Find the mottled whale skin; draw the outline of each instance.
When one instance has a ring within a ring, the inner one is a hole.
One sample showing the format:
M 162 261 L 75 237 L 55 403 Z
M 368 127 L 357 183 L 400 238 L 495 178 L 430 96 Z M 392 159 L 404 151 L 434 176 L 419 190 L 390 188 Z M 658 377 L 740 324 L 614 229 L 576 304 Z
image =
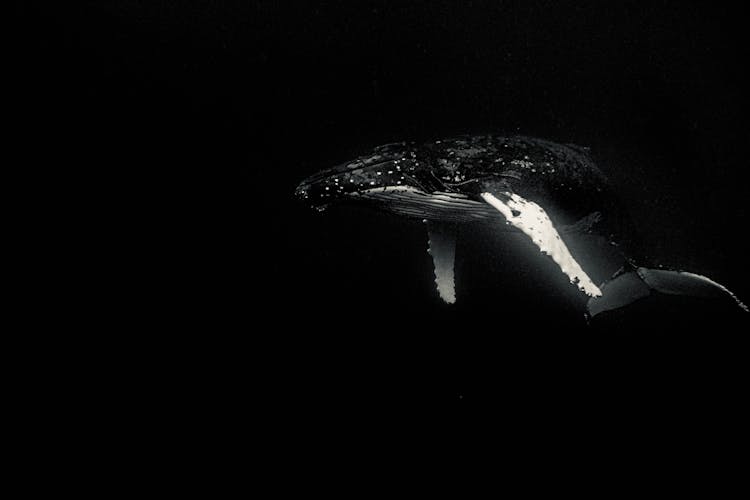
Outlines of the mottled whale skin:
M 686 272 L 645 267 L 632 221 L 585 147 L 522 136 L 477 135 L 464 136 L 424 143 L 405 142 L 383 145 L 355 159 L 307 178 L 298 185 L 295 195 L 313 207 L 322 209 L 332 203 L 359 202 L 396 214 L 427 221 L 430 251 L 434 262 L 438 293 L 445 302 L 455 302 L 453 265 L 457 227 L 469 224 L 491 224 L 501 231 L 521 232 L 529 238 L 542 253 L 553 259 L 581 292 L 588 296 L 587 313 L 591 316 L 624 306 L 655 291 L 659 293 L 731 298 L 743 309 L 748 309 L 724 287 L 706 277 Z
M 595 212 L 603 215 L 599 232 L 609 231 L 612 240 L 625 240 L 633 237 L 632 225 L 612 194 L 606 178 L 589 157 L 587 149 L 573 145 L 564 145 L 529 137 L 467 136 L 421 144 L 403 142 L 377 147 L 370 153 L 306 179 L 297 187 L 297 195 L 317 208 L 342 200 L 376 201 L 377 208 L 399 212 L 405 208 L 395 198 L 377 197 L 377 189 L 395 186 L 412 187 L 424 193 L 458 194 L 482 205 L 480 193 L 490 191 L 512 191 L 528 199 L 543 200 L 546 212 L 555 212 L 558 224 L 569 225 Z M 415 209 L 411 216 L 423 219 L 460 222 L 475 222 L 500 217 L 497 212 L 486 206 L 475 206 L 472 210 L 443 210 L 425 205 L 421 210 Z

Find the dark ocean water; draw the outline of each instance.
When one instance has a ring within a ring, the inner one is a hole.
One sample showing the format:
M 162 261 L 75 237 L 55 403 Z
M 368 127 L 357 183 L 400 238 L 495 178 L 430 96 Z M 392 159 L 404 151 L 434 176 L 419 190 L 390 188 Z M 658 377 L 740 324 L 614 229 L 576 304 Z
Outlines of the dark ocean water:
M 125 242 L 157 283 L 142 292 L 167 311 L 178 331 L 191 330 L 189 344 L 212 353 L 206 364 L 217 383 L 219 407 L 236 396 L 276 407 L 286 418 L 299 413 L 326 423 L 330 414 L 357 416 L 429 407 L 436 415 L 497 412 L 517 422 L 551 414 L 574 420 L 581 408 L 593 411 L 592 424 L 626 413 L 643 424 L 646 414 L 700 415 L 737 423 L 736 399 L 746 380 L 747 317 L 712 304 L 655 300 L 591 325 L 534 271 L 534 265 L 493 249 L 492 238 L 480 230 L 458 245 L 458 304 L 448 308 L 436 298 L 423 224 L 354 208 L 315 213 L 293 199 L 294 186 L 304 177 L 347 160 L 379 144 L 403 140 L 431 140 L 466 133 L 522 134 L 588 146 L 629 208 L 655 262 L 708 275 L 749 302 L 747 226 L 748 83 L 742 71 L 749 56 L 737 10 L 725 6 L 659 2 L 437 2 L 332 1 L 282 7 L 276 2 L 105 2 L 64 12 L 34 11 L 38 25 L 47 30 L 51 79 L 75 79 L 66 109 L 85 123 L 84 132 L 68 150 L 81 151 L 81 161 L 134 188 L 124 211 L 140 218 L 122 226 L 147 236 L 142 243 Z

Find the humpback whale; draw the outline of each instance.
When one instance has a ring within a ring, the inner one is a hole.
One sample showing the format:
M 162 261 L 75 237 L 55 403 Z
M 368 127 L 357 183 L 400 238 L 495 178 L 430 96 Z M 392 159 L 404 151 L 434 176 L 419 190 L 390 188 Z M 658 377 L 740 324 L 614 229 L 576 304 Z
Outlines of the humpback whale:
M 585 301 L 586 313 L 589 317 L 626 306 L 653 293 L 713 298 L 733 302 L 747 312 L 748 308 L 724 286 L 705 276 L 683 270 L 650 266 L 641 255 L 633 223 L 602 172 L 595 163 L 588 148 L 524 136 L 475 135 L 463 136 L 423 143 L 404 142 L 382 145 L 352 160 L 314 175 L 300 182 L 295 191 L 296 197 L 321 211 L 333 203 L 357 202 L 398 215 L 423 220 L 427 227 L 429 252 L 433 261 L 437 293 L 444 302 L 451 304 L 457 300 L 454 268 L 457 235 L 460 227 L 481 224 L 489 225 L 498 231 L 518 233 L 532 243 L 542 258 L 551 259 Z

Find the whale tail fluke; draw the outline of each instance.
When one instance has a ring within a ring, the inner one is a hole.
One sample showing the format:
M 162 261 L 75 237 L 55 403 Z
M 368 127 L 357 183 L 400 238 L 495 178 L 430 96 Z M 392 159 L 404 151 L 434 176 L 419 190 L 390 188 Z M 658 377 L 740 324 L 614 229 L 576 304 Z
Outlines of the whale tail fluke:
M 589 315 L 593 317 L 601 313 L 626 306 L 655 292 L 668 295 L 678 295 L 701 298 L 724 300 L 730 299 L 745 312 L 749 312 L 749 308 L 727 288 L 705 276 L 689 272 L 647 268 L 643 267 L 634 267 L 630 270 L 622 270 L 601 286 L 602 296 L 589 299 L 587 306 Z

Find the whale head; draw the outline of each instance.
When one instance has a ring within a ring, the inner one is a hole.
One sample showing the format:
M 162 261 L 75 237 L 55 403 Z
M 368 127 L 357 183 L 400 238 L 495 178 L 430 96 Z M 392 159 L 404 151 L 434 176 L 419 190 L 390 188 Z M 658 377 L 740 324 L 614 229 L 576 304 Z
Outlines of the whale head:
M 482 188 L 490 184 L 496 185 L 505 182 L 505 178 L 519 178 L 514 171 L 503 172 L 503 165 L 493 164 L 494 172 L 489 178 L 484 171 L 472 167 L 485 160 L 469 157 L 483 150 L 467 148 L 463 140 L 458 140 L 452 147 L 448 141 L 439 141 L 425 146 L 406 142 L 390 144 L 376 148 L 370 153 L 356 159 L 322 171 L 303 180 L 295 189 L 296 198 L 321 212 L 331 205 L 355 202 L 407 217 L 428 220 L 435 222 L 472 222 L 496 220 L 501 218 L 500 214 L 481 199 Z
M 406 142 L 378 147 L 373 153 L 322 171 L 303 180 L 295 190 L 296 197 L 314 208 L 321 209 L 333 203 L 357 199 L 378 190 L 424 190 L 423 184 L 416 177 L 421 177 L 429 166 L 420 164 L 416 159 L 416 155 L 408 149 Z

